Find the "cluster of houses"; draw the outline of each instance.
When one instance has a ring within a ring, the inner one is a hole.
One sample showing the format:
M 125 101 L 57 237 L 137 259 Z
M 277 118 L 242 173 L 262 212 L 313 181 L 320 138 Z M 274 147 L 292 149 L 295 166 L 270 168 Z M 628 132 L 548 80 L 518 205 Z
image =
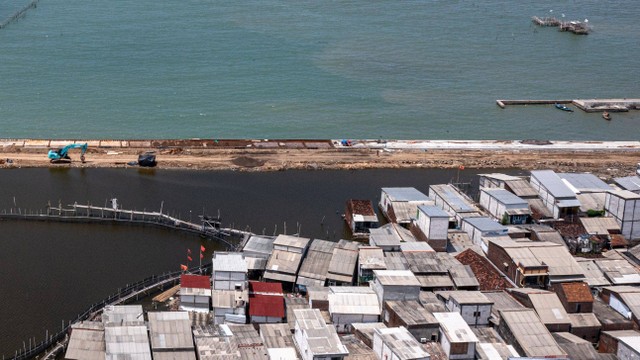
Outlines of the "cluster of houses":
M 430 185 L 428 195 L 413 188 L 382 188 L 379 207 L 388 222 L 381 227 L 372 203 L 366 200 L 348 200 L 344 218 L 359 241 L 341 240 L 337 242 L 288 235 L 248 237 L 240 252 L 214 252 L 211 276 L 182 274 L 178 312 L 144 312 L 138 304 L 105 308 L 101 320 L 74 324 L 65 359 L 364 359 L 514 359 L 640 359 L 640 247 L 629 246 L 640 241 L 640 177 L 619 178 L 611 185 L 590 174 L 559 173 L 533 170 L 528 178 L 501 174 L 480 174 L 477 202 L 452 184 Z

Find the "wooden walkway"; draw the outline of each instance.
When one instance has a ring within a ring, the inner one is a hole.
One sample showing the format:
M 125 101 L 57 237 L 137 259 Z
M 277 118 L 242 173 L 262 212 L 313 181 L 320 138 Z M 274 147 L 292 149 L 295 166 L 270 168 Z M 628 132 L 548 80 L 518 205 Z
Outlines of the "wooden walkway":
M 224 243 L 229 249 L 235 249 L 239 246 L 225 238 L 229 237 L 241 238 L 241 244 L 254 233 L 230 228 L 222 228 L 219 218 L 212 218 L 205 216 L 199 216 L 201 223 L 199 224 L 177 218 L 163 213 L 162 209 L 158 212 L 139 211 L 122 209 L 118 207 L 100 207 L 75 203 L 65 208 L 61 205 L 56 207 L 48 206 L 45 211 L 30 211 L 23 209 L 12 209 L 0 211 L 0 219 L 13 220 L 53 221 L 68 222 L 82 222 L 86 223 L 95 222 L 107 222 L 150 225 L 173 229 L 197 234 L 206 238 Z

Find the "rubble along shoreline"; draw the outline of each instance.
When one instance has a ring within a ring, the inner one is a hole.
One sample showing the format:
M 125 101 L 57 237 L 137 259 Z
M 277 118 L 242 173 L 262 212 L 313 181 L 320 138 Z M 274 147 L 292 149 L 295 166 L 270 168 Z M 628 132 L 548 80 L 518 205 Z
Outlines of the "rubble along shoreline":
M 330 140 L 306 139 L 264 140 L 223 139 L 125 140 L 87 140 L 0 139 L 0 167 L 7 168 L 40 167 L 119 168 L 133 167 L 127 163 L 137 160 L 137 155 L 149 152 L 156 154 L 159 169 L 259 171 L 307 170 L 342 170 L 408 168 L 477 169 L 506 168 L 527 170 L 548 169 L 563 172 L 590 172 L 605 179 L 634 174 L 640 158 L 640 141 L 562 141 L 514 140 Z M 80 153 L 71 151 L 72 164 L 51 164 L 47 156 L 47 150 L 85 141 L 89 146 L 84 164 L 79 161 Z

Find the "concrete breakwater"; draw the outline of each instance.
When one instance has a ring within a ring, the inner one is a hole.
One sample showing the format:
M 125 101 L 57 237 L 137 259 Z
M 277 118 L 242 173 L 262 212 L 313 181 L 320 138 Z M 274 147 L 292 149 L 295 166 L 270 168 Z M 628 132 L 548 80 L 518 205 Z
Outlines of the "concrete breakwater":
M 260 150 L 277 149 L 325 150 L 336 149 L 342 150 L 367 148 L 371 149 L 390 150 L 571 150 L 640 150 L 640 141 L 575 141 L 553 140 L 538 141 L 526 140 L 401 140 L 379 139 L 351 139 L 347 141 L 343 139 L 317 139 L 313 140 L 297 139 L 262 139 L 258 140 L 236 139 L 219 140 L 215 139 L 160 139 L 138 140 L 92 140 L 70 139 L 66 140 L 52 139 L 0 139 L 0 147 L 5 153 L 18 152 L 38 152 L 48 149 L 59 148 L 74 143 L 87 143 L 90 149 L 100 149 L 108 152 L 112 150 L 115 152 L 127 149 L 138 151 L 151 150 L 193 149 L 211 150 L 220 149 L 256 149 Z M 637 105 L 640 109 L 640 99 L 637 99 Z
M 504 108 L 508 105 L 541 105 L 564 104 L 571 104 L 588 113 L 595 112 L 609 111 L 610 112 L 626 112 L 630 110 L 640 110 L 640 99 L 634 98 L 629 99 L 625 98 L 623 99 L 582 99 L 568 100 L 564 99 L 556 100 L 501 100 L 503 99 L 496 100 L 496 103 L 499 107 Z
M 31 9 L 36 8 L 39 1 L 40 0 L 32 0 L 32 1 L 20 9 L 4 20 L 0 22 L 0 29 L 4 28 L 11 23 L 24 16 L 25 16 L 26 12 Z

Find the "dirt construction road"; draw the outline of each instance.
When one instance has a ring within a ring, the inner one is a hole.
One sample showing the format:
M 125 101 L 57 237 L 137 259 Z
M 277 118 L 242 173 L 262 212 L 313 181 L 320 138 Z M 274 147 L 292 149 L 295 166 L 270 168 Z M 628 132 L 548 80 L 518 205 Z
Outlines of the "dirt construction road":
M 167 169 L 222 170 L 258 171 L 280 171 L 290 169 L 359 169 L 382 168 L 458 168 L 462 166 L 469 169 L 476 168 L 517 168 L 525 170 L 550 169 L 560 172 L 591 172 L 605 179 L 633 174 L 640 159 L 640 150 L 635 149 L 625 150 L 468 150 L 461 149 L 431 150 L 400 149 L 386 150 L 363 148 L 282 149 L 234 148 L 207 149 L 178 147 L 159 149 L 124 148 L 112 149 L 89 147 L 85 164 L 81 163 L 79 153 L 69 152 L 73 160 L 70 164 L 51 164 L 47 157 L 47 149 L 5 147 L 0 154 L 0 166 L 4 168 L 47 167 L 70 167 L 99 168 L 135 167 L 126 164 L 137 159 L 138 155 L 152 149 L 156 155 L 158 163 L 157 168 Z

